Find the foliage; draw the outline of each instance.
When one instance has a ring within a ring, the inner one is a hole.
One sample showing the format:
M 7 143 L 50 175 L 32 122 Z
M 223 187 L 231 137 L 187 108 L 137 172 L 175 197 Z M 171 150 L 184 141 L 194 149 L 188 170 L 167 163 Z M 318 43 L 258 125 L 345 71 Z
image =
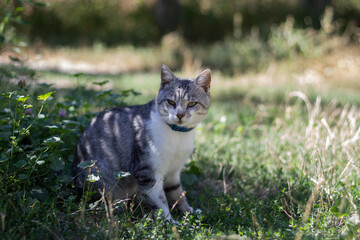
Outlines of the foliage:
M 318 51 L 319 51 L 321 43 L 319 34 L 317 34 L 313 31 L 308 31 L 294 28 L 294 18 L 288 18 L 286 22 L 279 27 L 272 30 L 269 41 L 269 46 L 276 59 L 287 59 L 295 57 L 293 56 L 301 55 L 307 57 L 313 55 L 319 55 Z
M 21 41 L 17 35 L 19 34 L 17 30 L 19 25 L 24 25 L 27 23 L 23 19 L 23 13 L 27 7 L 33 6 L 44 6 L 45 5 L 34 0 L 5 0 L 0 3 L 1 12 L 0 13 L 0 53 L 8 49 L 5 48 L 10 48 L 10 50 L 17 54 L 21 54 L 21 48 L 28 46 L 24 41 Z M 21 61 L 15 57 L 11 57 L 13 61 L 17 62 Z
M 221 69 L 222 72 L 232 75 L 246 72 L 250 71 L 257 72 L 262 70 L 268 66 L 270 61 L 270 55 L 265 44 L 257 38 L 253 37 L 242 41 L 230 40 L 220 43 L 213 45 L 215 46 L 208 48 L 210 49 L 204 57 L 203 55 L 204 63 L 205 65 L 209 66 L 213 69 Z
M 156 27 L 153 16 L 153 11 L 146 2 L 142 1 L 135 3 L 130 3 L 127 1 L 116 1 L 112 0 L 108 1 L 93 0 L 87 1 L 69 1 L 60 0 L 56 1 L 47 1 L 52 5 L 48 8 L 34 8 L 30 15 L 25 17 L 31 22 L 33 27 L 27 32 L 31 39 L 40 39 L 51 45 L 92 45 L 97 43 L 101 43 L 107 45 L 116 45 L 120 42 L 125 43 L 130 42 L 136 45 L 145 43 L 149 41 L 159 40 L 159 31 Z
M 204 64 L 214 69 L 219 69 L 224 73 L 231 75 L 249 72 L 260 72 L 268 67 L 272 61 L 286 60 L 293 59 L 299 56 L 308 58 L 320 56 L 327 50 L 335 46 L 327 46 L 323 41 L 330 41 L 334 38 L 329 34 L 333 32 L 324 33 L 326 31 L 316 31 L 312 29 L 299 29 L 294 26 L 294 18 L 290 17 L 284 23 L 279 26 L 275 26 L 271 29 L 268 41 L 263 41 L 256 35 L 251 36 L 242 40 L 230 39 L 207 46 L 206 50 L 199 48 L 194 48 L 194 52 L 197 53 L 197 57 L 201 58 Z M 346 45 L 345 40 L 341 40 L 336 44 L 341 45 Z
M 81 98 L 74 95 L 65 95 L 62 102 L 56 101 L 56 91 L 49 91 L 47 84 L 33 85 L 33 74 L 17 77 L 13 75 L 2 79 L 3 83 L 10 82 L 7 86 L 8 92 L 4 89 L 0 97 L 1 102 L 0 167 L 1 182 L 0 189 L 1 194 L 0 203 L 1 207 L 0 211 L 3 218 L 3 226 L 2 231 L 15 238 L 26 236 L 33 238 L 37 236 L 42 236 L 43 231 L 35 225 L 43 226 L 43 221 L 47 220 L 46 224 L 56 224 L 56 215 L 59 210 L 67 212 L 77 206 L 73 204 L 75 196 L 71 189 L 72 178 L 70 169 L 77 140 L 93 114 L 83 112 L 89 105 L 102 110 L 110 106 L 123 104 L 122 97 L 137 93 L 131 90 L 124 91 L 120 94 L 113 94 L 110 89 L 99 92 L 91 102 L 84 103 Z M 93 83 L 97 85 L 104 85 L 106 81 Z M 49 212 L 41 211 L 41 209 L 49 209 Z M 75 76 L 80 77 L 81 73 Z M 66 206 L 58 209 L 62 205 Z
M 273 28 L 278 26 L 290 16 L 294 17 L 294 24 L 298 29 L 312 28 L 318 30 L 322 28 L 321 18 L 327 7 L 334 7 L 333 21 L 342 32 L 346 30 L 349 24 L 358 25 L 360 12 L 357 0 L 318 1 L 282 0 L 257 1 L 251 0 L 242 1 L 232 0 L 224 1 L 202 0 L 186 0 L 180 2 L 180 6 L 175 15 L 180 19 L 173 20 L 178 22 L 176 29 L 186 41 L 193 43 L 211 43 L 229 38 L 246 39 L 255 31 L 259 32 L 259 37 L 263 40 L 267 40 Z M 108 46 L 123 44 L 147 45 L 160 42 L 163 35 L 167 33 L 156 20 L 156 3 L 162 1 L 140 1 L 130 2 L 126 0 L 110 0 L 106 1 L 94 0 L 82 1 L 46 0 L 52 7 L 46 8 L 31 7 L 24 14 L 26 19 L 34 24 L 29 28 L 25 28 L 21 31 L 31 36 L 32 41 L 38 40 L 51 45 L 90 46 L 99 42 Z M 172 22 L 171 15 L 162 22 L 168 21 Z

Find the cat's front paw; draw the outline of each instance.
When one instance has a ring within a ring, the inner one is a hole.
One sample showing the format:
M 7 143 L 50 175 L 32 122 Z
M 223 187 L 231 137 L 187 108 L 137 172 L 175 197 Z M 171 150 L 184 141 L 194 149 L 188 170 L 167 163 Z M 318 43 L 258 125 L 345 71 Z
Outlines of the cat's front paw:
M 194 212 L 194 213 L 199 214 L 203 213 L 202 212 L 202 210 L 200 209 L 196 209 Z
M 173 219 L 169 219 L 171 220 L 168 220 L 165 222 L 170 223 L 174 225 L 180 225 L 180 222 Z
M 202 212 L 202 210 L 200 209 L 195 209 L 195 210 L 191 207 L 190 206 L 188 212 L 192 213 L 201 214 Z

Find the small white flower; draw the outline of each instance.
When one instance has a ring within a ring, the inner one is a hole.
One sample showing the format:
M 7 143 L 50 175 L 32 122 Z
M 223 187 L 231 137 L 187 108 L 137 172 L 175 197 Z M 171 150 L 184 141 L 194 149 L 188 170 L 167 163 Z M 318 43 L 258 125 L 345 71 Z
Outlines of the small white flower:
M 201 214 L 202 212 L 202 210 L 200 209 L 196 209 L 194 212 L 198 214 Z
M 87 176 L 87 181 L 91 182 L 95 182 L 101 179 L 100 178 L 99 176 L 94 174 L 91 174 Z
M 349 219 L 349 223 L 350 223 L 357 228 L 359 228 L 360 226 L 360 219 L 358 214 L 356 213 L 352 215 L 351 216 Z
M 220 117 L 220 121 L 221 123 L 225 123 L 226 121 L 226 115 L 225 117 L 224 115 Z

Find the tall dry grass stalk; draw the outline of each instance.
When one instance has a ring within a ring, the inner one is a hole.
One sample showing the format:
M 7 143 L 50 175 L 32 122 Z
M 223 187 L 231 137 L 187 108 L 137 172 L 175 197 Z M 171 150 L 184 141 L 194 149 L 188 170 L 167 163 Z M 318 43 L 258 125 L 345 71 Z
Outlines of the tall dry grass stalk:
M 302 135 L 296 137 L 303 147 L 302 151 L 310 155 L 307 157 L 308 163 L 303 156 L 300 156 L 302 166 L 307 165 L 309 166 L 300 169 L 308 169 L 302 173 L 312 178 L 315 184 L 323 182 L 329 187 L 341 181 L 345 182 L 355 176 L 359 176 L 360 171 L 359 164 L 359 157 L 357 153 L 359 149 L 360 127 L 360 110 L 354 105 L 347 104 L 341 108 L 335 99 L 330 102 L 327 106 L 321 107 L 321 98 L 317 97 L 314 106 L 303 92 L 292 92 L 288 95 L 288 99 L 295 97 L 300 98 L 306 105 L 308 113 L 308 118 L 306 126 L 301 120 L 295 120 L 293 127 L 298 129 L 289 129 L 287 137 L 293 138 L 289 132 L 296 134 L 301 133 Z M 293 112 L 299 110 L 295 107 L 287 104 L 286 111 L 288 120 L 290 119 Z M 334 167 L 336 170 L 330 179 L 321 180 L 320 177 L 326 177 Z
M 360 120 L 360 110 L 354 105 L 347 104 L 341 107 L 335 99 L 326 106 L 321 106 L 321 98 L 318 97 L 313 105 L 304 93 L 296 91 L 288 94 L 286 110 L 286 119 L 295 122 L 286 132 L 285 138 L 292 139 L 296 139 L 299 150 L 297 154 L 300 161 L 294 161 L 302 171 L 304 175 L 308 176 L 314 184 L 313 190 L 304 211 L 302 222 L 305 223 L 311 214 L 313 204 L 315 203 L 317 198 L 323 197 L 327 199 L 330 204 L 329 211 L 334 203 L 335 192 L 338 191 L 339 184 L 343 184 L 345 187 L 342 194 L 343 198 L 342 202 L 347 200 L 350 204 L 352 214 L 351 218 L 358 216 L 358 210 L 354 202 L 351 186 L 360 174 L 359 156 Z M 303 120 L 299 120 L 292 116 L 300 109 L 294 105 L 289 104 L 291 98 L 296 98 L 300 99 L 305 103 L 308 115 L 305 124 Z M 301 239 L 301 233 L 297 233 L 296 239 Z M 340 208 L 345 205 L 341 203 Z

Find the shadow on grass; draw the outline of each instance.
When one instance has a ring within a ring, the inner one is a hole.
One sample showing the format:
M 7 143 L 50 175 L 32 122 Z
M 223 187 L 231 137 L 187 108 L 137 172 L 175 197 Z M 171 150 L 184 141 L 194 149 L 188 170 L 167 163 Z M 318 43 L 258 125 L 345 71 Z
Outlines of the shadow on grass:
M 269 233 L 269 238 L 274 231 L 279 231 L 285 236 L 289 237 L 293 236 L 295 232 L 291 225 L 301 221 L 301 214 L 311 194 L 312 190 L 310 180 L 302 175 L 299 171 L 294 171 L 290 174 L 284 174 L 280 168 L 275 173 L 268 170 L 263 164 L 259 163 L 254 165 L 249 169 L 240 170 L 225 174 L 222 173 L 225 168 L 213 174 L 205 173 L 205 176 L 201 175 L 197 176 L 193 173 L 189 169 L 183 173 L 184 188 L 188 190 L 188 196 L 190 204 L 195 208 L 200 208 L 203 212 L 203 223 L 214 229 L 214 234 L 218 233 L 223 234 L 239 234 L 253 232 Z M 219 166 L 210 166 L 208 161 L 206 166 L 202 166 L 203 171 L 213 169 Z

